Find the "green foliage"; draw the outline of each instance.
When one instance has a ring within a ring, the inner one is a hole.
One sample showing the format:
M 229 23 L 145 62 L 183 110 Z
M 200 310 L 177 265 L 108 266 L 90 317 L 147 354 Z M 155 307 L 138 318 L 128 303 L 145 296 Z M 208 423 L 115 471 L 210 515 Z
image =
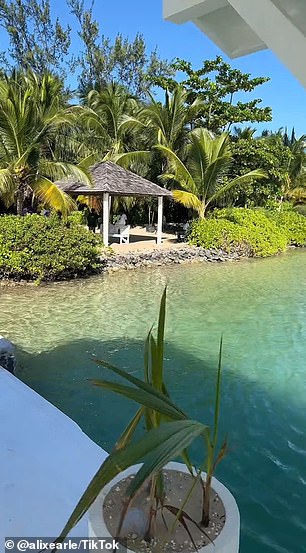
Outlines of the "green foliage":
M 96 272 L 99 266 L 98 255 L 102 245 L 101 241 L 85 229 L 75 225 L 68 227 L 55 216 L 49 218 L 37 215 L 19 216 L 0 216 L 0 279 L 51 281 L 79 277 Z
M 35 198 L 61 212 L 65 215 L 71 211 L 75 205 L 72 200 L 54 181 L 63 179 L 69 176 L 73 176 L 80 182 L 90 184 L 90 180 L 86 171 L 82 167 L 57 158 L 56 153 L 55 143 L 63 130 L 77 122 L 84 110 L 79 106 L 69 107 L 64 104 L 60 82 L 51 75 L 46 73 L 42 78 L 33 72 L 23 73 L 14 73 L 0 80 L 0 197 L 8 207 L 17 201 L 17 213 L 21 215 L 25 197 L 35 193 Z
M 267 215 L 278 227 L 286 236 L 288 245 L 302 246 L 306 246 L 306 220 L 304 216 L 292 210 L 277 211 L 269 212 Z
M 266 202 L 265 206 L 265 210 L 274 212 L 275 211 L 280 211 L 282 212 L 287 211 L 291 212 L 294 208 L 293 204 L 291 202 L 287 201 L 283 201 L 271 199 Z
M 74 211 L 68 216 L 67 220 L 69 224 L 76 225 L 85 225 L 87 224 L 86 213 L 84 210 L 82 211 Z
M 134 150 L 138 148 L 139 129 L 143 129 L 144 125 L 137 117 L 139 110 L 139 103 L 123 86 L 116 83 L 111 83 L 99 90 L 91 90 L 84 100 L 84 104 L 90 109 L 85 113 L 84 120 L 87 126 L 89 143 L 92 151 L 97 150 L 99 153 L 99 160 L 113 159 L 113 157 L 128 150 Z
M 203 106 L 202 101 L 196 100 L 192 103 L 188 104 L 188 93 L 183 87 L 177 86 L 171 94 L 168 90 L 165 91 L 164 102 L 156 101 L 153 96 L 148 106 L 141 111 L 141 116 L 150 127 L 154 135 L 154 139 L 156 143 L 166 146 L 176 152 L 180 151 L 185 142 L 187 133 L 191 128 L 199 113 Z
M 70 43 L 70 27 L 61 25 L 60 20 L 52 17 L 50 4 L 50 0 L 0 0 L 0 26 L 8 36 L 10 47 L 8 52 L 2 52 L 3 65 L 7 67 L 17 66 L 26 69 L 32 69 L 41 75 L 46 71 L 52 70 L 64 74 L 64 62 L 69 51 Z
M 152 84 L 153 76 L 169 76 L 174 73 L 168 62 L 160 58 L 156 49 L 149 53 L 144 38 L 139 32 L 132 41 L 118 34 L 113 42 L 100 32 L 100 26 L 93 14 L 93 2 L 85 0 L 65 0 L 63 9 L 68 18 L 68 24 L 63 26 L 60 12 L 56 10 L 55 2 L 48 0 L 0 0 L 0 27 L 8 39 L 9 47 L 6 51 L 0 53 L 0 65 L 6 69 L 11 69 L 15 66 L 33 70 L 41 75 L 47 70 L 63 77 L 76 71 L 80 74 L 80 90 L 85 94 L 92 88 L 103 86 L 115 79 L 125 86 L 133 93 L 143 95 Z M 75 18 L 79 24 L 77 48 L 73 47 Z M 77 49 L 79 56 L 72 54 Z M 79 43 L 81 39 L 83 50 Z
M 168 62 L 159 58 L 156 49 L 148 54 L 144 36 L 139 32 L 132 41 L 118 33 L 113 43 L 105 35 L 101 36 L 99 22 L 94 19 L 92 6 L 86 10 L 84 6 L 84 0 L 67 0 L 68 5 L 80 24 L 79 36 L 84 48 L 77 60 L 77 65 L 81 69 L 80 82 L 80 91 L 85 94 L 92 89 L 99 89 L 115 80 L 125 86 L 131 93 L 141 96 L 151 87 L 153 77 L 160 76 L 170 76 L 173 72 Z
M 175 71 L 187 76 L 179 82 L 187 89 L 190 104 L 197 99 L 203 102 L 202 110 L 198 115 L 196 126 L 202 126 L 214 132 L 220 132 L 229 129 L 233 123 L 271 121 L 271 109 L 259 107 L 261 100 L 256 99 L 248 102 L 235 101 L 235 95 L 242 92 L 247 93 L 251 92 L 260 85 L 268 81 L 268 78 L 261 77 L 251 78 L 250 75 L 233 68 L 223 60 L 221 56 L 217 56 L 214 60 L 205 60 L 202 67 L 197 70 L 193 69 L 191 63 L 184 60 L 177 59 L 172 66 Z M 155 83 L 168 90 L 173 90 L 178 86 L 178 81 L 172 78 L 156 78 Z
M 191 208 L 197 212 L 200 218 L 204 218 L 209 205 L 225 197 L 228 192 L 238 186 L 256 180 L 266 178 L 266 174 L 259 169 L 228 180 L 228 175 L 232 162 L 232 155 L 231 144 L 228 133 L 224 133 L 214 138 L 207 129 L 197 128 L 189 133 L 185 152 L 186 164 L 169 148 L 160 144 L 155 147 L 169 159 L 169 171 L 162 176 L 163 180 L 178 183 L 181 188 L 173 191 L 173 198 L 187 208 Z
M 238 225 L 225 219 L 219 220 L 211 218 L 211 219 L 201 219 L 193 221 L 189 235 L 189 244 L 199 246 L 210 249 L 222 249 L 226 251 L 237 251 L 241 254 L 249 255 L 251 253 L 247 238 L 247 233 L 245 229 Z
M 190 233 L 189 240 L 191 244 L 208 248 L 219 248 L 228 251 L 234 251 L 246 255 L 257 257 L 264 257 L 272 255 L 285 250 L 288 243 L 287 236 L 275 222 L 269 218 L 260 210 L 255 210 L 240 208 L 232 208 L 228 209 L 215 210 L 211 219 L 203 220 L 198 220 L 193 222 Z
M 283 144 L 264 139 L 253 139 L 251 138 L 234 140 L 232 145 L 233 161 L 232 169 L 236 175 L 241 175 L 246 172 L 251 171 L 259 167 L 267 173 L 268 177 L 266 181 L 254 181 L 235 189 L 235 204 L 244 207 L 264 206 L 267 201 L 280 196 L 283 180 L 292 156 L 289 148 Z
M 251 207 L 258 206 L 264 206 L 272 200 L 285 199 L 297 203 L 305 203 L 306 195 L 306 173 L 305 168 L 306 160 L 304 135 L 297 139 L 293 130 L 290 137 L 280 129 L 277 133 L 264 132 L 261 138 L 254 138 L 237 133 L 233 137 L 234 168 L 240 174 L 259 165 L 265 170 L 268 176 L 266 183 L 253 182 L 246 187 L 235 190 L 235 205 Z

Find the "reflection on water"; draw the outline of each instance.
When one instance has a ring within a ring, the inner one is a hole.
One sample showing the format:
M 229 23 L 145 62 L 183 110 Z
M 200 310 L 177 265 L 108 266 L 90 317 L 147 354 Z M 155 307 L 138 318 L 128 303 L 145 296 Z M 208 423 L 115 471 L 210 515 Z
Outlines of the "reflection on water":
M 174 396 L 191 415 L 209 420 L 220 334 L 224 335 L 224 372 L 221 433 L 228 434 L 230 453 L 217 473 L 236 495 L 242 515 L 242 553 L 306 552 L 306 406 L 306 371 L 305 367 L 306 347 L 306 252 L 298 251 L 271 259 L 212 265 L 195 264 L 117 273 L 84 281 L 39 287 L 0 288 L 0 331 L 18 345 L 20 360 L 19 376 L 77 421 L 84 430 L 108 450 L 134 409 L 131 404 L 92 387 L 89 380 L 102 372 L 91 360 L 92 355 L 100 356 L 138 373 L 142 366 L 143 340 L 157 313 L 159 299 L 164 286 L 168 283 L 167 342 L 165 363 L 168 385 Z

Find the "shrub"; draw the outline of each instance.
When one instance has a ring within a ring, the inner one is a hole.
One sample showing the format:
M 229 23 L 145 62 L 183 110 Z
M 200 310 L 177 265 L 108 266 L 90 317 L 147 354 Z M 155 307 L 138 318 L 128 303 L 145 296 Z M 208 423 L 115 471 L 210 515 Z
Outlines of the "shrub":
M 81 227 L 74 225 L 67 226 L 56 217 L 47 218 L 39 215 L 29 215 L 22 217 L 5 215 L 0 217 L 0 278 L 19 280 L 42 280 L 47 281 L 78 277 L 97 272 L 99 265 L 98 255 L 102 245 L 101 239 Z
M 210 219 L 197 220 L 192 223 L 189 238 L 189 243 L 193 245 L 201 246 L 205 248 L 211 248 L 222 249 L 229 252 L 232 251 L 238 251 L 243 255 L 251 255 L 251 251 L 247 239 L 247 234 L 246 229 L 233 223 L 224 219 L 220 220 Z
M 262 210 L 255 210 L 243 208 L 228 208 L 230 209 L 214 210 L 212 218 L 205 220 L 197 220 L 192 224 L 189 239 L 191 244 L 209 248 L 214 247 L 228 251 L 235 251 L 241 254 L 259 257 L 264 257 L 272 255 L 285 250 L 287 245 L 287 237 L 275 222 L 266 216 Z
M 85 215 L 85 211 L 73 211 L 68 217 L 68 222 L 71 224 L 82 225 L 86 225 L 87 223 L 86 217 Z
M 292 210 L 293 211 L 284 211 L 270 212 L 267 214 L 269 218 L 275 222 L 276 224 L 286 236 L 288 245 L 305 246 L 306 244 L 306 218 L 302 215 Z
M 291 211 L 295 208 L 294 207 L 292 203 L 288 201 L 284 201 L 280 202 L 279 200 L 273 200 L 271 199 L 266 202 L 265 206 L 265 210 L 282 212 L 285 211 Z

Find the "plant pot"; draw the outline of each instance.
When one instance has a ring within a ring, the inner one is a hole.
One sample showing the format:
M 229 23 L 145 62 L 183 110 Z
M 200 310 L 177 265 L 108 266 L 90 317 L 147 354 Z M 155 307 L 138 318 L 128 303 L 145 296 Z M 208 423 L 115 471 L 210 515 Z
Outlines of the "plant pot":
M 240 517 L 238 508 L 234 498 L 227 488 L 216 479 L 212 478 L 212 488 L 219 496 L 225 508 L 226 518 L 224 526 L 219 535 L 215 538 L 214 542 L 203 547 L 198 548 L 198 553 L 239 553 Z M 116 477 L 102 490 L 90 509 L 88 513 L 89 517 L 89 537 L 96 538 L 113 538 L 107 527 L 103 514 L 103 508 L 105 499 L 108 494 L 115 484 L 117 484 L 125 478 L 135 474 L 142 465 L 135 465 L 122 472 Z M 188 470 L 185 465 L 175 462 L 171 462 L 165 468 L 169 470 L 174 470 L 183 473 L 189 474 Z M 127 553 L 133 553 L 131 549 L 127 549 Z M 205 473 L 203 475 L 205 479 Z

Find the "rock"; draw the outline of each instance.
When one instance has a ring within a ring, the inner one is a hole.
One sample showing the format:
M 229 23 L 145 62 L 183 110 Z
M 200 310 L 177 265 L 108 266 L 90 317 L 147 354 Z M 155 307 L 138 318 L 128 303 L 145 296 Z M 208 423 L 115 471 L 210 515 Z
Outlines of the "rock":
M 127 537 L 129 535 L 133 535 L 135 534 L 142 539 L 145 535 L 148 527 L 148 513 L 146 513 L 142 510 L 135 507 L 131 507 L 127 512 L 123 522 L 120 535 L 123 537 Z
M 14 374 L 16 367 L 16 363 L 15 348 L 13 344 L 2 336 L 0 334 L 0 366 L 4 368 L 13 374 Z
M 223 250 L 218 250 L 214 248 L 206 249 L 201 247 L 186 245 L 178 246 L 167 249 L 137 252 L 132 252 L 124 254 L 101 257 L 101 272 L 108 271 L 116 271 L 120 269 L 124 269 L 128 270 L 140 267 L 159 266 L 174 264 L 179 264 L 196 261 L 201 262 L 220 262 L 239 259 L 246 256 L 241 254 L 238 250 L 229 253 Z

